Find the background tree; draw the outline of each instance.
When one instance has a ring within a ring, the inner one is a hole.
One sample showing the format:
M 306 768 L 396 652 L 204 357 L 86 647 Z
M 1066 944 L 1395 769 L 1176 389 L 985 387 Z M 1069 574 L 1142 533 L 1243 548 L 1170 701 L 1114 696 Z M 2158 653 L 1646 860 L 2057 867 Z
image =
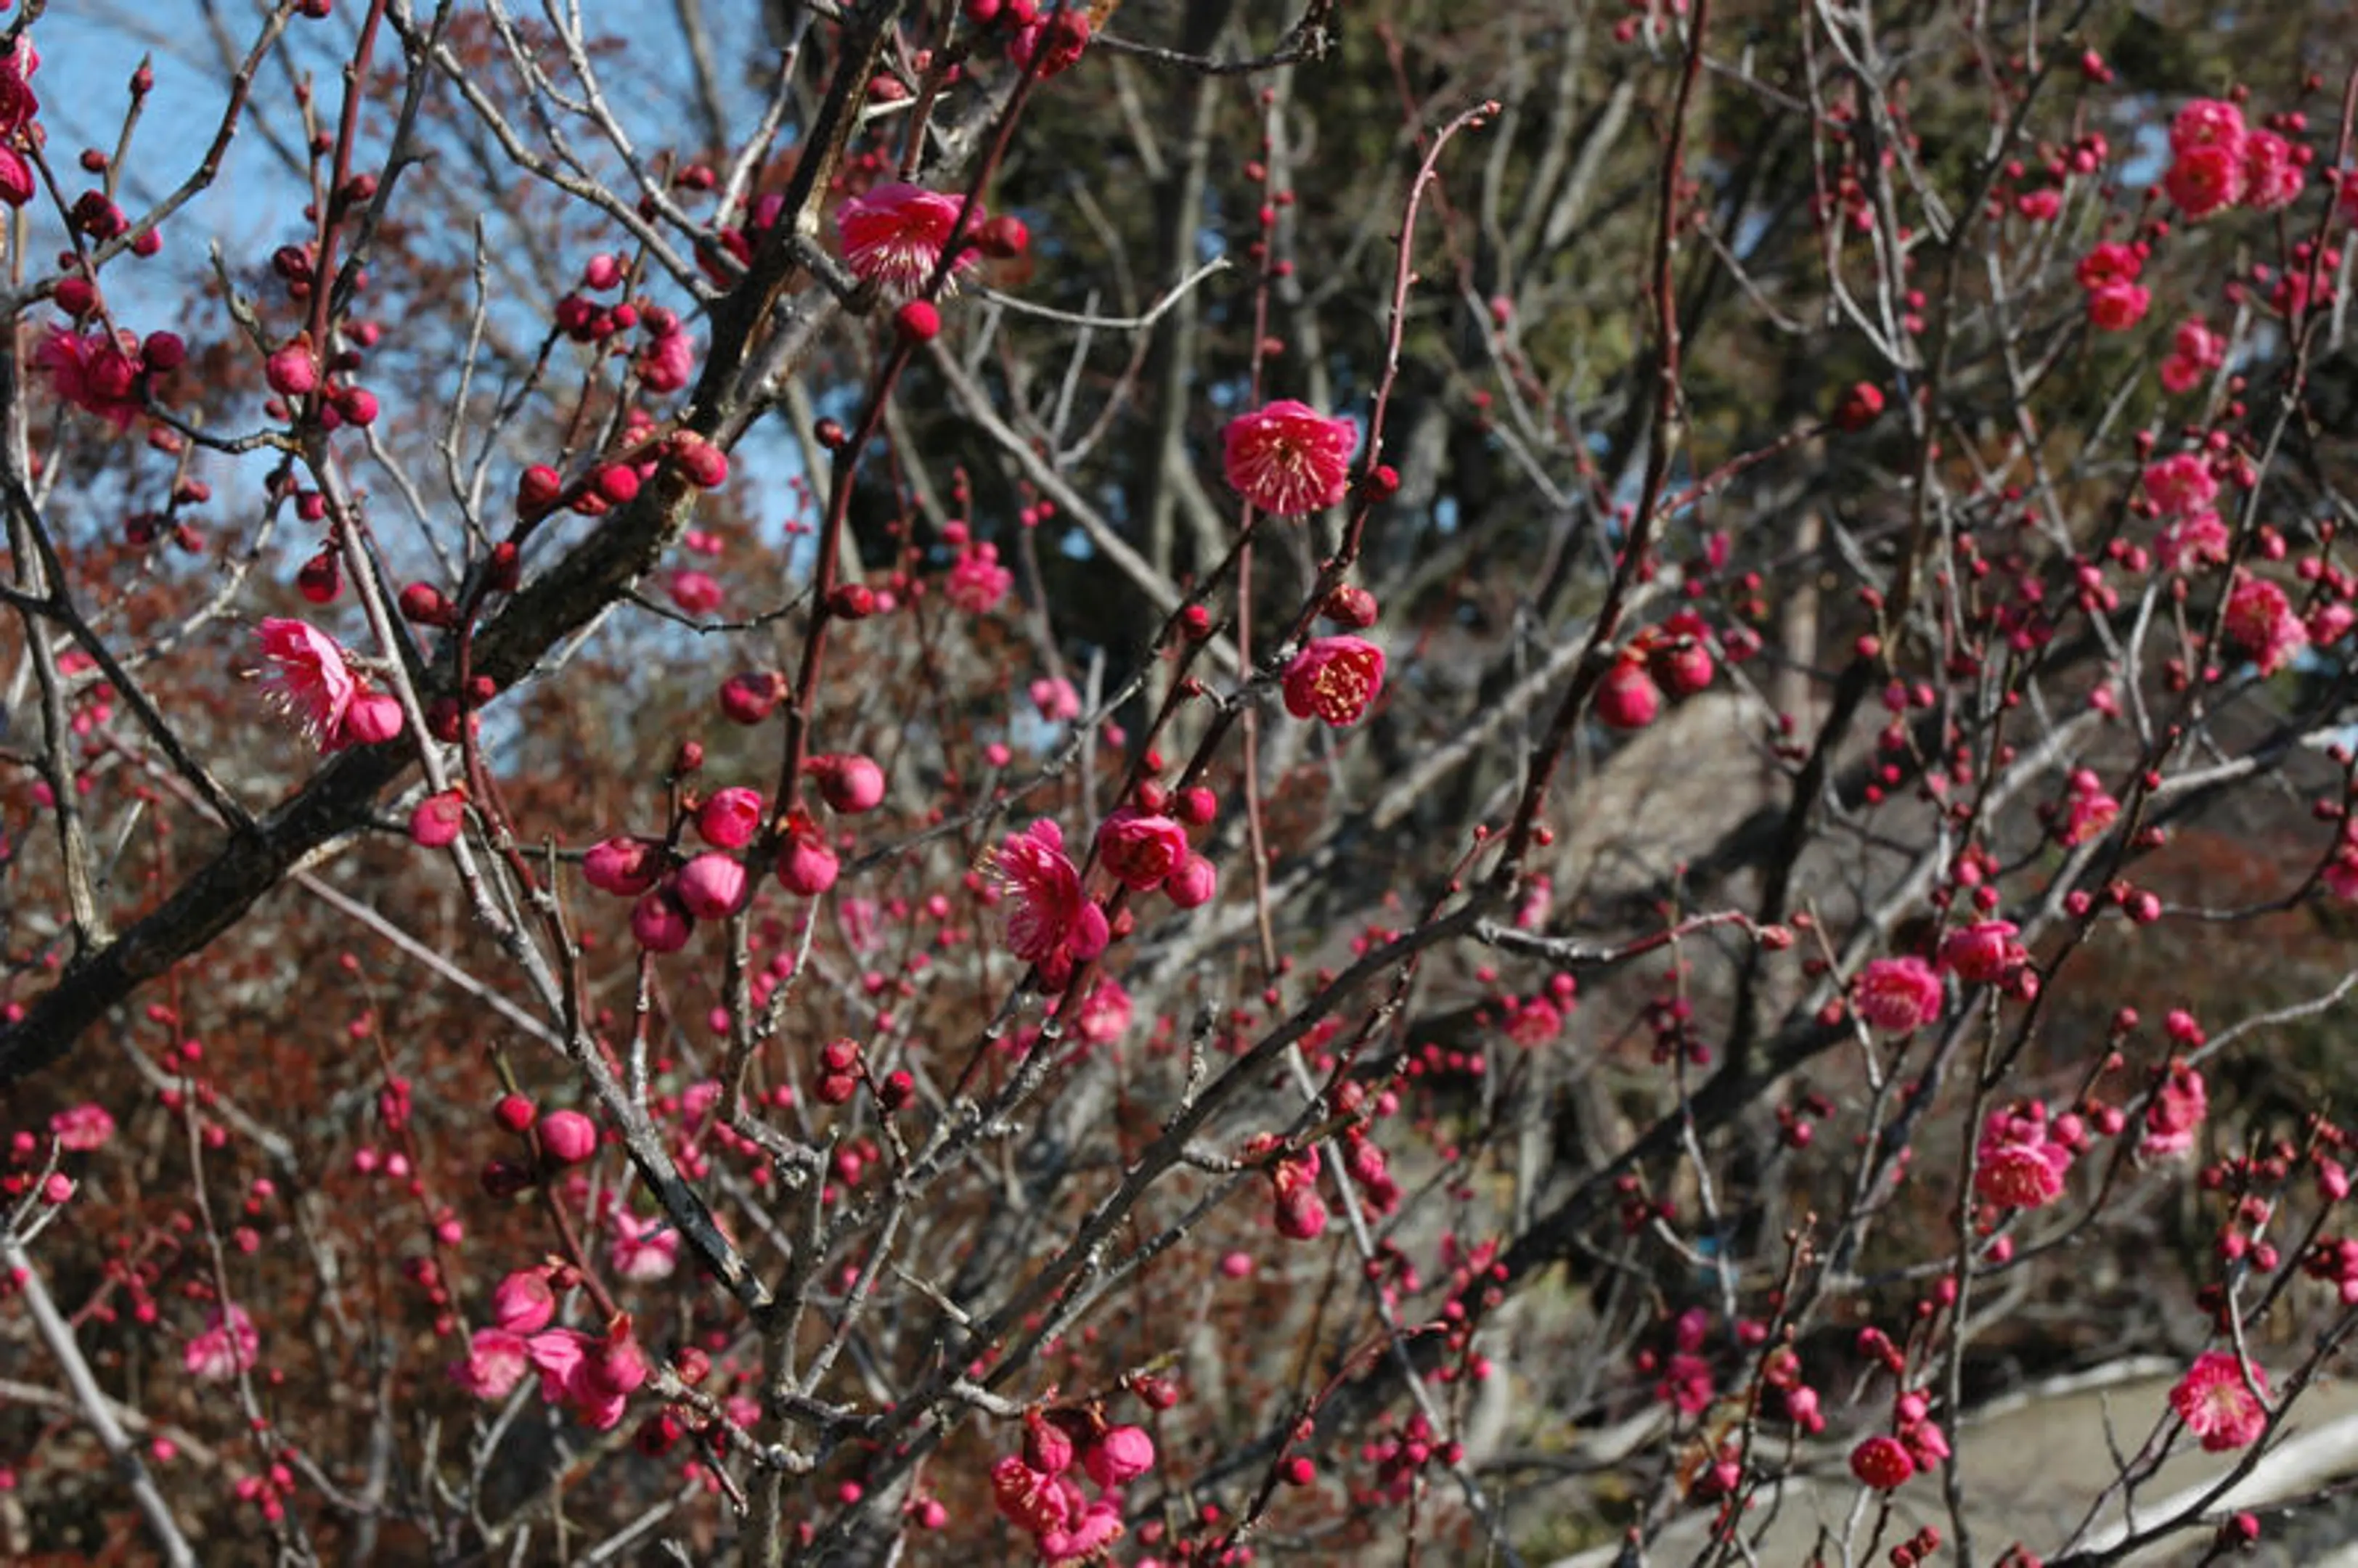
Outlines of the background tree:
M 86 18 L 15 8 L 0 81 L 11 322 L 0 387 L 6 519 L 5 1294 L 0 1308 L 0 1539 L 9 1550 L 227 1561 L 1307 1561 L 1471 1560 L 2113 1562 L 2152 1543 L 2223 1551 L 2259 1526 L 2230 1504 L 2358 1324 L 2334 1027 L 2352 969 L 2346 443 L 2350 94 L 2338 16 L 1741 5 L 1493 6 L 682 1 L 665 8 L 289 0 Z M 2169 1388 L 2063 1520 L 2032 1521 L 1951 1442 L 1997 1395 L 2145 1354 Z

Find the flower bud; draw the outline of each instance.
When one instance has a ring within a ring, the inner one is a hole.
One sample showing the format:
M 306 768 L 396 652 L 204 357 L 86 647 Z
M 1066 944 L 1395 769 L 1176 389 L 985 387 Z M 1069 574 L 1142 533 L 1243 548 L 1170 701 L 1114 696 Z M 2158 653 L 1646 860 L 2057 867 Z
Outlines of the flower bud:
M 22 208 L 29 202 L 38 192 L 38 184 L 29 163 L 13 147 L 0 146 L 0 201 L 12 208 Z
M 1345 584 L 1337 586 L 1327 597 L 1321 608 L 1321 613 L 1326 619 L 1351 630 L 1361 630 L 1372 625 L 1378 618 L 1379 611 L 1377 602 L 1370 591 L 1356 585 Z
M 429 795 L 414 809 L 409 826 L 409 832 L 414 843 L 427 849 L 445 848 L 460 837 L 464 822 L 464 798 L 461 792 L 454 788 Z
M 801 897 L 817 897 L 833 887 L 839 873 L 839 859 L 813 835 L 798 833 L 789 838 L 779 852 L 775 868 L 781 884 L 790 892 Z
M 324 548 L 307 559 L 298 572 L 297 582 L 299 594 L 309 603 L 322 605 L 332 602 L 338 596 L 341 587 L 340 563 L 332 548 Z
M 546 465 L 533 465 L 520 476 L 517 492 L 517 509 L 520 514 L 529 516 L 544 512 L 555 505 L 564 488 L 562 478 L 555 469 Z
M 95 313 L 99 304 L 99 293 L 93 281 L 86 276 L 76 274 L 60 278 L 56 286 L 54 298 L 59 308 L 79 319 Z
M 1182 909 L 1194 909 L 1208 902 L 1217 891 L 1217 871 L 1211 861 L 1200 854 L 1192 854 L 1163 882 L 1163 892 L 1174 905 Z
M 644 1351 L 629 1331 L 629 1321 L 626 1314 L 606 1337 L 591 1344 L 580 1368 L 581 1381 L 599 1391 L 611 1395 L 626 1395 L 643 1386 L 651 1371 Z
M 693 432 L 682 431 L 672 437 L 669 449 L 674 461 L 690 483 L 702 490 L 716 489 L 725 481 L 730 471 L 728 456 L 720 448 Z
M 143 362 L 151 373 L 163 373 L 176 369 L 185 362 L 187 356 L 186 341 L 178 334 L 168 330 L 157 330 L 149 334 L 143 342 L 141 355 Z
M 774 671 L 740 673 L 730 677 L 721 687 L 719 699 L 724 717 L 741 725 L 759 724 L 772 713 L 784 694 L 785 685 L 784 675 Z
M 455 609 L 446 596 L 433 585 L 423 582 L 414 582 L 403 588 L 398 599 L 398 607 L 405 620 L 413 624 L 438 627 L 449 626 L 455 619 Z
M 299 338 L 272 353 L 265 362 L 265 378 L 273 392 L 288 398 L 304 396 L 317 390 L 319 384 L 319 373 L 317 359 L 308 339 Z
M 939 312 L 932 303 L 925 300 L 911 300 L 899 307 L 894 319 L 896 330 L 903 340 L 912 343 L 928 342 L 939 334 L 940 325 Z
M 635 897 L 654 888 L 663 871 L 660 845 L 644 838 L 624 836 L 608 838 L 588 851 L 583 861 L 583 877 L 597 890 L 619 896 Z
M 1846 433 L 1859 433 L 1873 425 L 1884 411 L 1885 400 L 1882 391 L 1871 383 L 1861 381 L 1845 389 L 1833 417 L 1835 427 Z
M 1288 1239 L 1302 1241 L 1315 1239 L 1325 1229 L 1329 1217 L 1327 1206 L 1314 1186 L 1307 1183 L 1282 1187 L 1278 1195 L 1275 1213 L 1276 1229 Z
M 874 613 L 877 600 L 874 591 L 862 583 L 842 583 L 830 589 L 827 600 L 829 612 L 836 617 L 851 621 L 864 620 Z
M 503 540 L 494 546 L 485 564 L 485 583 L 493 589 L 502 592 L 514 592 L 520 584 L 521 577 L 520 549 L 513 540 Z
M 742 905 L 749 883 L 743 864 L 728 854 L 710 852 L 693 857 L 679 871 L 673 891 L 679 904 L 691 916 L 700 919 L 719 919 L 733 914 Z
M 876 809 L 884 797 L 886 783 L 882 769 L 865 754 L 826 754 L 811 759 L 806 768 L 815 778 L 821 796 L 834 810 L 851 816 Z
M 1044 1476 L 1054 1476 L 1062 1475 L 1074 1462 L 1076 1453 L 1071 1438 L 1057 1423 L 1044 1418 L 1040 1411 L 1033 1410 L 1024 1413 L 1025 1429 L 1022 1451 L 1023 1462 L 1029 1468 Z
M 1150 1471 L 1155 1463 L 1155 1449 L 1150 1435 L 1141 1427 L 1129 1425 L 1108 1428 L 1084 1453 L 1083 1465 L 1090 1477 L 1099 1487 L 1109 1489 L 1121 1486 Z
M 1595 706 L 1598 719 L 1609 728 L 1620 730 L 1634 730 L 1650 725 L 1659 714 L 1662 697 L 1641 661 L 1626 657 L 1617 659 L 1598 686 Z
M 501 1200 L 514 1197 L 535 1184 L 533 1173 L 513 1161 L 496 1157 L 486 1163 L 479 1173 L 479 1185 L 487 1195 Z
M 545 1268 L 535 1268 L 514 1271 L 501 1281 L 492 1295 L 492 1314 L 494 1325 L 512 1334 L 532 1335 L 547 1326 L 554 1315 L 555 1299 Z
M 344 715 L 339 737 L 346 743 L 367 745 L 379 744 L 395 739 L 401 733 L 404 724 L 404 716 L 398 700 L 386 693 L 363 693 L 353 697 Z
M 672 896 L 669 889 L 658 889 L 644 895 L 633 908 L 631 923 L 633 936 L 649 953 L 663 954 L 676 952 L 686 946 L 693 934 L 693 920 L 678 900 Z
M 604 465 L 597 472 L 593 481 L 597 493 L 611 505 L 623 505 L 636 497 L 641 482 L 636 470 L 628 464 L 617 462 Z
M 697 813 L 698 832 L 716 849 L 729 850 L 740 849 L 752 840 L 762 826 L 763 806 L 761 795 L 751 788 L 734 787 L 717 792 Z
M 1861 1483 L 1877 1491 L 1891 1491 L 1903 1484 L 1914 1475 L 1915 1465 L 1904 1445 L 1893 1436 L 1878 1434 L 1866 1439 L 1854 1449 L 1850 1459 L 1851 1470 Z
M 1715 675 L 1715 665 L 1710 650 L 1699 639 L 1682 638 L 1656 646 L 1650 660 L 1651 676 L 1660 686 L 1674 697 L 1684 698 L 1697 695 L 1709 687 Z
M 541 1147 L 549 1159 L 560 1164 L 576 1164 L 587 1161 L 595 1152 L 598 1138 L 596 1126 L 582 1113 L 568 1108 L 548 1113 L 538 1124 Z

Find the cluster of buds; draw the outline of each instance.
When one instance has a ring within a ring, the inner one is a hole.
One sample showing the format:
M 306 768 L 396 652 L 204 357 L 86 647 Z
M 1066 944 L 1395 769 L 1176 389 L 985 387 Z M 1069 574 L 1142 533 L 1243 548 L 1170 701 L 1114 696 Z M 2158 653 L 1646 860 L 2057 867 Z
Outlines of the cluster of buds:
M 1656 1376 L 1655 1398 L 1684 1415 L 1695 1416 L 1707 1410 L 1717 1396 L 1717 1379 L 1711 1362 L 1704 1354 L 1711 1325 L 1711 1315 L 1699 1306 L 1682 1312 L 1671 1325 L 1671 1350 L 1666 1360 L 1650 1349 L 1641 1350 L 1635 1359 L 1639 1374 Z
M 1210 898 L 1217 886 L 1217 871 L 1210 861 L 1189 846 L 1187 822 L 1165 809 L 1175 806 L 1162 787 L 1150 782 L 1137 791 L 1136 804 L 1118 808 L 1101 821 L 1096 840 L 1099 861 L 1117 881 L 1133 892 L 1161 892 L 1181 909 L 1197 908 Z
M 1716 665 L 1709 628 L 1698 611 L 1682 610 L 1635 637 L 1617 655 L 1598 685 L 1595 705 L 1597 719 L 1610 729 L 1628 731 L 1647 727 L 1660 716 L 1665 694 L 1682 700 L 1704 692 L 1716 676 Z
M 1809 1148 L 1815 1139 L 1815 1122 L 1833 1117 L 1834 1104 L 1822 1093 L 1811 1092 L 1803 1095 L 1798 1103 L 1779 1103 L 1774 1114 L 1779 1130 L 1779 1141 L 1785 1147 L 1797 1150 Z
M 2310 1278 L 2333 1286 L 2344 1305 L 2358 1305 L 2358 1238 L 2320 1238 L 2302 1256 L 2302 1271 Z
M 1390 1215 L 1399 1205 L 1402 1195 L 1399 1184 L 1390 1172 L 1387 1157 L 1362 1125 L 1352 1125 L 1342 1134 L 1343 1165 L 1370 1209 L 1378 1215 Z
M 1272 1134 L 1259 1134 L 1249 1141 L 1242 1153 L 1246 1162 L 1263 1161 L 1271 1184 L 1274 1205 L 1274 1224 L 1280 1234 L 1293 1241 L 1313 1240 L 1325 1232 L 1330 1212 L 1317 1187 L 1323 1162 L 1314 1147 L 1289 1152 L 1283 1151 L 1282 1141 Z
M 530 1188 L 547 1176 L 593 1158 L 600 1141 L 600 1130 L 590 1118 L 577 1110 L 562 1109 L 543 1113 L 534 1101 L 520 1093 L 508 1093 L 493 1103 L 492 1119 L 506 1131 L 527 1141 L 536 1159 L 530 1164 L 496 1157 L 483 1166 L 479 1184 L 494 1198 L 511 1197 Z
M 1014 585 L 1012 572 L 1000 562 L 997 546 L 988 541 L 976 541 L 967 535 L 963 524 L 952 524 L 945 534 L 957 533 L 959 552 L 949 568 L 943 590 L 949 602 L 969 614 L 983 615 L 996 609 Z
M 1854 1447 L 1849 1463 L 1854 1475 L 1862 1484 L 1877 1491 L 1893 1491 L 1919 1473 L 1932 1470 L 1949 1458 L 1951 1449 L 1941 1428 L 1929 1418 L 1929 1400 L 1919 1391 L 1902 1392 L 1895 1401 L 1895 1433 L 1868 1436 Z
M 2078 136 L 2068 147 L 2053 146 L 2037 177 L 2045 182 L 2025 189 L 2017 184 L 2011 203 L 2013 212 L 2032 223 L 2052 222 L 2061 211 L 2065 189 L 2071 178 L 2095 175 L 2110 156 L 2108 138 L 2100 133 L 2089 132 Z M 2092 50 L 2082 59 L 2093 80 L 2110 80 L 2109 70 Z M 2004 171 L 2008 183 L 2023 182 L 2032 170 L 2021 160 L 2010 160 Z M 2002 193 L 1993 192 L 1988 211 L 1993 219 L 2002 216 L 2007 205 Z
M 2089 321 L 2100 331 L 2123 331 L 2141 321 L 2150 305 L 2150 290 L 2137 282 L 2147 256 L 2147 245 L 2107 243 L 2099 244 L 2079 261 L 2074 274 L 2084 292 Z
M 2108 831 L 2119 816 L 2120 803 L 2107 792 L 2093 771 L 2081 767 L 2069 775 L 2067 797 L 2060 808 L 2041 806 L 2041 814 L 2050 819 L 2057 840 L 2067 849 L 2089 842 Z
M 848 1036 L 836 1038 L 822 1047 L 820 1054 L 820 1076 L 813 1096 L 822 1104 L 838 1107 L 847 1103 L 855 1096 L 860 1084 L 871 1079 L 860 1043 Z M 905 1069 L 898 1069 L 872 1084 L 873 1092 L 885 1109 L 892 1112 L 906 1105 L 914 1094 L 914 1076 Z M 838 1173 L 848 1184 L 857 1184 L 858 1170 Z
M 1823 1432 L 1826 1422 L 1821 1410 L 1821 1400 L 1818 1390 L 1804 1380 L 1802 1364 L 1797 1352 L 1788 1344 L 1770 1351 L 1763 1359 L 1761 1374 L 1763 1384 L 1781 1401 L 1784 1417 L 1804 1434 L 1816 1435 Z
M 729 787 L 704 797 L 684 796 L 683 812 L 709 849 L 684 858 L 662 840 L 631 835 L 614 836 L 592 847 L 583 857 L 584 879 L 603 892 L 638 900 L 632 915 L 633 933 L 642 946 L 654 953 L 672 953 L 687 946 L 698 922 L 726 918 L 746 906 L 753 889 L 742 851 L 758 838 L 768 810 L 760 794 L 746 787 Z M 790 892 L 812 897 L 832 887 L 840 866 L 812 817 L 798 806 L 780 818 L 775 872 Z M 871 757 L 854 753 L 829 753 L 808 759 L 805 770 L 825 802 L 838 814 L 858 816 L 882 805 L 887 786 L 883 771 Z
M 1046 80 L 1073 66 L 1083 54 L 1092 35 L 1090 7 L 1079 0 L 1065 0 L 1062 5 L 1042 0 L 966 0 L 964 9 L 968 20 L 978 27 L 996 28 L 1006 37 L 1010 58 L 1016 66 Z
M 40 107 L 29 81 L 40 60 L 30 37 L 19 33 L 6 54 L 0 56 L 0 200 L 18 209 L 29 202 L 39 188 L 31 166 L 18 147 L 35 144 L 40 134 L 31 124 Z
M 2164 359 L 2158 374 L 2165 389 L 2174 395 L 2182 395 L 2194 389 L 2203 379 L 2224 364 L 2227 341 L 2199 318 L 2190 318 L 2180 322 L 2173 331 L 2171 353 Z
M 686 387 L 695 370 L 695 343 L 676 311 L 641 300 L 624 299 L 604 306 L 592 297 L 621 287 L 628 276 L 622 264 L 611 254 L 600 253 L 586 263 L 579 286 L 559 298 L 552 314 L 556 326 L 571 341 L 590 346 L 612 345 L 632 355 L 632 370 L 644 388 L 656 394 L 675 393 Z M 622 347 L 620 341 L 634 330 L 640 335 L 635 351 Z
M 1374 1493 L 1367 1501 L 1382 1500 L 1395 1505 L 1406 1499 L 1419 1475 L 1434 1460 L 1452 1466 L 1463 1458 L 1462 1446 L 1454 1440 L 1440 1441 L 1426 1415 L 1417 1411 L 1399 1428 L 1382 1433 L 1359 1449 L 1360 1459 L 1374 1467 Z
M 1529 997 L 1505 994 L 1477 1012 L 1477 1022 L 1498 1028 L 1508 1040 L 1525 1049 L 1538 1049 L 1559 1039 L 1569 1013 L 1575 1005 L 1577 979 L 1567 972 L 1552 976 L 1543 989 Z
M 157 331 L 143 340 L 128 330 L 80 332 L 58 329 L 47 334 L 35 357 L 62 400 L 106 421 L 118 430 L 127 429 L 144 409 L 147 392 L 156 378 L 178 368 L 186 362 L 186 345 L 175 332 Z
M 269 409 L 274 417 L 289 418 L 308 399 L 312 414 L 322 427 L 332 430 L 347 423 L 362 428 L 374 423 L 380 409 L 376 396 L 348 378 L 365 362 L 360 341 L 373 339 L 373 331 L 353 331 L 353 346 L 340 348 L 316 341 L 308 329 L 297 332 L 265 357 L 264 378 L 275 398 Z M 310 247 L 282 247 L 280 272 L 294 299 L 307 298 L 310 287 Z
M 1120 1489 L 1153 1468 L 1156 1457 L 1153 1443 L 1142 1427 L 1108 1424 L 1100 1410 L 1091 1406 L 1027 1410 L 1022 1454 L 1001 1458 L 990 1474 L 994 1500 L 1002 1516 L 1031 1534 L 1042 1557 L 1051 1563 L 1095 1561 L 1123 1533 Z M 1099 1491 L 1090 1498 L 1069 1473 L 1076 1465 Z
M 538 1372 L 543 1400 L 564 1406 L 585 1425 L 602 1432 L 618 1425 L 628 1398 L 646 1382 L 651 1368 L 627 1314 L 616 1315 L 600 1335 L 552 1326 L 558 1295 L 579 1281 L 568 1265 L 548 1265 L 510 1272 L 493 1292 L 492 1324 L 472 1332 L 466 1359 L 450 1366 L 450 1375 L 464 1390 L 488 1401 L 504 1399 L 531 1369 Z
M 2164 1068 L 2146 1109 L 2143 1135 L 2136 1149 L 2140 1158 L 2150 1161 L 2175 1159 L 2190 1152 L 2208 1109 L 2207 1087 L 2201 1073 L 2181 1058 L 2173 1058 Z
M 1893 1568 L 1913 1568 L 1932 1562 L 1943 1539 L 1938 1527 L 1927 1524 L 1907 1540 L 1895 1544 L 1888 1554 L 1888 1561 Z

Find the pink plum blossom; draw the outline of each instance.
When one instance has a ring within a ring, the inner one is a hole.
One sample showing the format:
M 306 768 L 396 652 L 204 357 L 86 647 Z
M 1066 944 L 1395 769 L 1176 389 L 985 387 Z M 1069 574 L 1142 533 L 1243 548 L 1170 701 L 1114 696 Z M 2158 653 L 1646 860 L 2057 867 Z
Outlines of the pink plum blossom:
M 1977 1147 L 1974 1187 L 1977 1197 L 1998 1208 L 2039 1208 L 2060 1199 L 2072 1156 L 2071 1149 L 2055 1135 L 2043 1105 L 2034 1104 L 1993 1111 L 1987 1119 Z
M 1091 960 L 1103 951 L 1110 934 L 1104 912 L 1084 892 L 1077 870 L 1065 851 L 1062 831 L 1054 821 L 1041 817 L 1023 831 L 1009 835 L 988 858 L 986 870 L 1009 906 L 1006 918 L 1009 949 L 1020 959 L 1047 968 Z
M 255 1365 L 259 1343 L 258 1330 L 243 1309 L 233 1304 L 224 1311 L 217 1308 L 208 1314 L 206 1329 L 190 1339 L 183 1352 L 183 1366 L 188 1374 L 200 1382 L 224 1382 Z
M 2263 1369 L 2224 1351 L 2206 1351 L 2199 1357 L 2169 1395 L 2171 1407 L 2206 1452 L 2222 1452 L 2243 1448 L 2259 1438 L 2266 1428 L 2268 1387 Z
M 622 1278 L 643 1282 L 668 1278 L 676 1271 L 680 1238 L 677 1231 L 661 1217 L 641 1217 L 619 1206 L 611 1217 L 609 1255 L 614 1273 Z
M 912 296 L 924 288 L 938 267 L 961 209 L 961 198 L 900 182 L 887 182 L 848 200 L 837 211 L 836 222 L 846 265 L 862 281 L 877 283 L 890 292 Z M 969 214 L 968 232 L 986 219 L 979 201 Z M 963 249 L 957 264 L 961 267 L 971 265 L 976 256 L 970 249 Z
M 1874 959 L 1863 968 L 1853 986 L 1853 1003 L 1863 1019 L 1884 1033 L 1905 1034 L 1939 1018 L 1944 1000 L 1942 986 L 1931 966 L 1913 956 Z
M 1224 431 L 1224 467 L 1228 484 L 1257 510 L 1277 516 L 1299 515 L 1334 505 L 1343 500 L 1347 489 L 1348 464 L 1358 439 L 1356 426 L 1348 418 L 1330 418 L 1297 401 L 1281 400 L 1231 420 Z

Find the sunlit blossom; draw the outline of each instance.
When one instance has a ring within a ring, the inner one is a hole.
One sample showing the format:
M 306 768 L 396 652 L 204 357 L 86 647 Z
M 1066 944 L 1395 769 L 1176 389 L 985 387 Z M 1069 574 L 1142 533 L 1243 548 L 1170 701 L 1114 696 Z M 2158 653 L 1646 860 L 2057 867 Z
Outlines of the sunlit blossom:
M 2072 1159 L 2072 1149 L 2056 1136 L 2043 1105 L 2036 1104 L 1993 1111 L 1986 1120 L 1977 1147 L 1974 1190 L 1983 1201 L 1999 1208 L 2039 1208 L 2055 1202 L 2061 1195 L 2064 1178 Z
M 1281 400 L 1231 420 L 1224 431 L 1224 468 L 1228 483 L 1256 509 L 1277 516 L 1303 514 L 1338 503 L 1347 493 L 1349 460 L 1357 443 L 1357 427 L 1349 419 L 1327 417 L 1298 401 Z
M 2264 1370 L 2224 1351 L 2208 1351 L 2200 1356 L 2169 1394 L 2170 1406 L 2207 1452 L 2224 1452 L 2247 1446 L 2266 1431 L 2268 1411 L 2263 1400 L 2269 1391 Z
M 264 656 L 270 662 L 261 673 L 262 684 L 273 702 L 299 723 L 321 750 L 333 750 L 359 686 L 341 649 L 332 639 L 306 622 L 284 617 L 263 620 L 258 633 Z
M 987 857 L 985 869 L 1007 902 L 1006 924 L 1009 949 L 1018 957 L 1045 969 L 1094 959 L 1106 946 L 1110 932 L 1103 911 L 1084 892 L 1076 867 L 1065 853 L 1062 831 L 1054 821 L 1042 817 L 1022 832 L 1011 834 Z
M 961 198 L 903 183 L 888 181 L 849 200 L 838 210 L 836 221 L 846 264 L 856 276 L 900 295 L 921 292 L 938 267 L 961 209 Z M 986 218 L 979 201 L 971 211 L 967 228 L 969 235 Z M 973 251 L 962 248 L 957 265 L 972 265 Z
M 1302 719 L 1315 717 L 1330 726 L 1349 726 L 1362 717 L 1382 686 L 1387 660 L 1380 647 L 1363 639 L 1348 635 L 1313 639 L 1290 664 L 1282 678 L 1283 701 L 1290 714 Z

